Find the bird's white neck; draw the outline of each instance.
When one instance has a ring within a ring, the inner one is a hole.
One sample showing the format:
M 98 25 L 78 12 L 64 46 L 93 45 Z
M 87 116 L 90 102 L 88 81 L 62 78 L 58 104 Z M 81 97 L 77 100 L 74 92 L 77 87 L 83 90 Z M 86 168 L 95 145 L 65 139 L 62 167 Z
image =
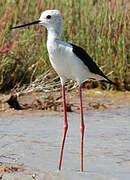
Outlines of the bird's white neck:
M 53 41 L 60 40 L 61 36 L 62 28 L 62 26 L 58 26 L 60 27 L 51 27 L 47 28 L 48 32 L 47 39 L 47 45 L 49 42 L 49 44 L 53 42 Z

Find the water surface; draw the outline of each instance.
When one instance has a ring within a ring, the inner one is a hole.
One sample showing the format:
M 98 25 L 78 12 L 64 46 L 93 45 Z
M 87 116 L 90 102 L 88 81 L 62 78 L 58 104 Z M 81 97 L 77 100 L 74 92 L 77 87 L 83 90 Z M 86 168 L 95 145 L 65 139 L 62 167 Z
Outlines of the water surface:
M 21 166 L 25 169 L 24 174 L 29 174 L 36 173 L 42 179 L 59 179 L 59 180 L 63 179 L 67 180 L 84 179 L 96 180 L 101 179 L 126 179 L 124 180 L 130 179 L 130 107 L 123 107 L 116 110 L 100 112 L 84 112 L 85 122 L 85 131 L 84 154 L 84 173 L 79 173 L 80 167 L 80 116 L 79 112 L 68 113 L 68 119 L 69 127 L 65 147 L 61 173 L 57 171 L 58 167 L 60 147 L 63 133 L 63 113 L 43 113 L 39 112 L 26 115 L 0 116 L 0 121 L 0 163 L 3 164 L 17 165 Z M 23 175 L 21 180 L 24 179 Z

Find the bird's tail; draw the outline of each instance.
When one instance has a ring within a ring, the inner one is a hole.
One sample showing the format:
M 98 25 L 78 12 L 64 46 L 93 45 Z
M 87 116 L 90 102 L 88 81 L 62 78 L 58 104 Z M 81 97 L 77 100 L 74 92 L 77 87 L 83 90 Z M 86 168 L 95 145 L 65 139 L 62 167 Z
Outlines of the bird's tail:
M 110 79 L 106 77 L 103 81 L 102 79 L 101 82 L 103 82 L 115 85 L 115 86 L 119 87 L 119 84 L 116 83 L 110 80 Z

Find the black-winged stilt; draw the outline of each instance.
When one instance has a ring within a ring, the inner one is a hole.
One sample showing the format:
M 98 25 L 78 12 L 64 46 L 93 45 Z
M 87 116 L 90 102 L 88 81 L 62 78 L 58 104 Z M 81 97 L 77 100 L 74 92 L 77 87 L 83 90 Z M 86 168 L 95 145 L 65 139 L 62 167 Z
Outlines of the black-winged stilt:
M 40 24 L 46 27 L 48 31 L 47 42 L 47 47 L 50 61 L 53 67 L 58 74 L 60 78 L 62 86 L 63 105 L 64 109 L 64 133 L 61 148 L 59 165 L 59 169 L 60 171 L 61 167 L 63 152 L 66 135 L 68 127 L 67 116 L 66 108 L 65 87 L 65 83 L 67 79 L 72 79 L 76 81 L 77 81 L 79 88 L 80 102 L 81 124 L 80 131 L 81 129 L 81 171 L 83 171 L 83 150 L 84 130 L 85 126 L 84 125 L 83 113 L 82 100 L 82 92 L 81 85 L 83 81 L 88 80 L 99 80 L 104 81 L 108 83 L 116 85 L 117 84 L 108 79 L 108 77 L 103 74 L 103 73 L 89 55 L 81 48 L 77 46 L 70 43 L 64 42 L 60 40 L 61 36 L 62 28 L 62 18 L 61 14 L 59 10 L 45 10 L 47 11 L 43 11 L 38 21 L 35 21 L 31 23 L 10 28 L 12 29 L 19 28 L 35 24 Z

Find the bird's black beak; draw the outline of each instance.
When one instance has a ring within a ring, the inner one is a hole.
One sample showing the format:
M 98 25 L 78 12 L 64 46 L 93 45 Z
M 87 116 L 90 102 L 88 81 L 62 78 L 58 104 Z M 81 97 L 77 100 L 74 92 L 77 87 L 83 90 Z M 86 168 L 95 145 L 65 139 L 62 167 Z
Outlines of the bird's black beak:
M 26 24 L 14 27 L 9 28 L 11 29 L 22 28 L 23 27 L 32 25 L 37 24 L 41 23 L 40 22 L 40 20 L 39 20 L 37 21 L 36 21 Z

